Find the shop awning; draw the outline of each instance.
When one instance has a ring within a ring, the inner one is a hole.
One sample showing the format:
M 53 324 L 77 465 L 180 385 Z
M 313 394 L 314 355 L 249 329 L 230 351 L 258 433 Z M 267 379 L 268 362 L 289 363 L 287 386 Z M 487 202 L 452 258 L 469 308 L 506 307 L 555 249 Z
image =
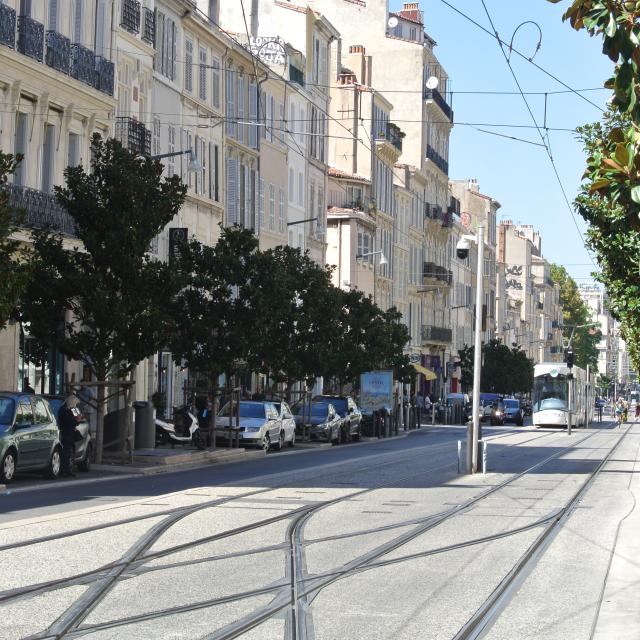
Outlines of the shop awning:
M 416 371 L 424 376 L 427 381 L 436 380 L 438 376 L 434 372 L 427 368 L 421 365 L 416 363 L 412 363 L 412 365 Z

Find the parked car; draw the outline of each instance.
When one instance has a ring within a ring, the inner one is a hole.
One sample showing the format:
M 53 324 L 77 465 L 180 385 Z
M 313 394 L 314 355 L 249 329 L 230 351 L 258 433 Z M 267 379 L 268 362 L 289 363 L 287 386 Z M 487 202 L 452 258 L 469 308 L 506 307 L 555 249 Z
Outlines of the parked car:
M 294 447 L 296 435 L 296 423 L 291 409 L 287 403 L 283 401 L 273 403 L 279 413 L 280 418 L 285 436 L 285 441 L 289 447 Z
M 312 398 L 312 402 L 321 402 L 327 404 L 331 404 L 341 418 L 341 441 L 344 442 L 351 440 L 356 442 L 360 440 L 362 425 L 362 414 L 354 400 L 349 396 L 339 396 L 319 395 Z
M 87 418 L 78 407 L 73 407 L 72 412 L 77 422 L 76 426 L 74 450 L 74 461 L 80 471 L 89 472 L 93 456 L 93 449 L 94 447 L 90 431 L 89 423 Z M 64 397 L 51 395 L 42 396 L 47 399 L 57 421 L 60 409 L 65 399 Z
M 13 480 L 16 472 L 29 471 L 41 471 L 51 478 L 57 478 L 61 470 L 61 455 L 62 451 L 56 418 L 47 400 L 39 396 L 10 392 L 0 392 L 0 482 L 7 483 Z
M 480 415 L 481 422 L 487 421 L 491 421 L 492 417 L 493 410 L 497 402 L 499 402 L 501 399 L 500 395 L 496 393 L 482 392 L 480 395 L 480 404 L 481 408 Z
M 287 441 L 295 441 L 295 430 L 289 422 L 289 434 L 283 426 L 280 409 L 276 407 L 276 402 L 243 401 L 233 404 L 229 403 L 225 404 L 217 415 L 216 439 L 225 439 L 236 436 L 223 428 L 228 424 L 230 412 L 233 411 L 232 420 L 232 426 L 239 425 L 239 442 L 241 446 L 254 445 L 267 451 L 272 447 L 279 451 Z M 239 418 L 236 424 L 236 417 L 239 406 Z
M 518 426 L 522 426 L 524 422 L 524 412 L 520 405 L 519 399 L 507 398 L 497 402 L 492 413 L 491 422 L 492 425 L 503 425 L 508 422 L 513 422 Z
M 293 410 L 298 434 L 302 434 L 302 424 L 311 424 L 309 435 L 311 440 L 318 441 L 326 441 L 334 444 L 338 444 L 340 440 L 340 434 L 342 419 L 336 411 L 332 404 L 324 402 L 312 402 L 310 404 L 300 401 L 293 406 Z

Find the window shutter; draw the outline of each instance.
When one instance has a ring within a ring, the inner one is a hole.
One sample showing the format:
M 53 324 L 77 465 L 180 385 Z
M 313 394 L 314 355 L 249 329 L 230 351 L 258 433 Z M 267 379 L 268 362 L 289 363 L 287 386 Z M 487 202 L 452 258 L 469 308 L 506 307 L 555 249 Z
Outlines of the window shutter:
M 191 92 L 193 91 L 193 42 L 190 40 L 185 40 L 185 75 L 184 86 L 186 91 Z
M 255 123 L 257 122 L 257 84 L 251 83 L 249 87 L 249 116 L 250 122 Z M 249 145 L 253 148 L 257 148 L 257 125 L 251 123 L 249 133 Z
M 207 51 L 202 46 L 199 50 L 199 59 L 200 63 L 199 74 L 199 96 L 201 100 L 206 101 L 207 99 Z
M 230 136 L 236 138 L 236 116 L 234 94 L 235 90 L 234 73 L 231 67 L 227 67 L 225 77 L 226 108 L 227 126 L 226 133 Z
M 239 196 L 238 173 L 239 165 L 239 161 L 233 158 L 228 157 L 226 160 L 226 192 L 225 196 L 226 200 L 227 226 L 232 226 L 238 224 Z
M 215 108 L 220 108 L 220 59 L 216 56 L 212 56 L 212 103 Z
M 267 95 L 263 92 L 259 97 L 260 103 L 259 116 L 261 125 L 260 128 L 260 135 L 262 139 L 267 139 L 267 129 L 266 125 L 267 121 Z
M 68 153 L 67 166 L 74 167 L 79 164 L 80 148 L 80 136 L 74 133 L 69 133 L 68 142 Z
M 327 61 L 328 49 L 326 44 L 322 44 L 320 51 L 320 84 L 323 85 L 324 90 L 328 92 L 328 89 L 326 89 L 326 85 L 328 85 L 327 78 Z
M 16 124 L 15 143 L 14 154 L 18 154 L 27 155 L 27 124 L 28 118 L 27 114 L 18 112 L 16 116 Z M 17 185 L 24 185 L 26 181 L 26 164 L 23 160 L 17 167 L 14 176 L 14 183 Z
M 259 193 L 259 175 L 257 171 L 253 170 L 252 172 L 253 184 L 252 213 L 254 221 L 254 232 L 258 235 L 260 231 L 260 220 L 259 213 L 256 201 Z
M 50 193 L 53 189 L 53 176 L 54 168 L 55 146 L 55 128 L 53 125 L 45 124 L 44 137 L 42 152 L 42 178 L 41 182 L 42 190 L 46 193 Z
M 59 0 L 49 0 L 49 9 L 48 30 L 54 31 L 58 31 L 58 20 L 59 4 Z
M 74 43 L 82 44 L 83 41 L 82 35 L 84 0 L 75 0 L 74 11 Z
M 261 176 L 259 179 L 259 221 L 260 227 L 264 227 L 265 223 L 265 201 L 264 184 L 264 180 Z
M 103 57 L 106 57 L 106 51 L 107 49 L 106 44 L 107 40 L 105 36 L 105 31 L 107 23 L 107 7 L 106 0 L 98 0 L 96 7 L 95 34 L 96 41 L 95 50 L 96 55 Z
M 215 201 L 220 202 L 219 193 L 219 146 L 214 144 L 214 161 L 213 165 L 214 177 L 214 197 Z
M 245 165 L 243 166 L 244 178 L 244 219 L 242 222 L 243 228 L 252 228 L 252 222 L 251 199 L 250 195 L 251 193 L 251 175 L 249 166 Z
M 238 75 L 237 90 L 237 110 L 238 115 L 237 134 L 237 139 L 241 142 L 245 143 L 245 125 L 241 123 L 245 117 L 245 79 L 243 75 Z
M 166 75 L 164 68 L 164 61 L 163 56 L 164 52 L 165 40 L 164 36 L 165 20 L 164 14 L 156 10 L 155 20 L 156 24 L 156 29 L 155 44 L 156 54 L 154 60 L 154 69 L 164 75 Z

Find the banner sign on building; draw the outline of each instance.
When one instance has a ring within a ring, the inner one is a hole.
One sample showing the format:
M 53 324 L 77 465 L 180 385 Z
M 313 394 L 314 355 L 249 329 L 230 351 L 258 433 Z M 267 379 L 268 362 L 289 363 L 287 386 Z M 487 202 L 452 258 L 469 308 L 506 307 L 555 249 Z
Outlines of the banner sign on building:
M 250 37 L 250 49 L 253 55 L 270 65 L 280 65 L 284 66 L 286 62 L 286 53 L 284 40 L 278 36 L 266 37 L 262 36 Z
M 390 410 L 393 406 L 393 371 L 374 371 L 361 374 L 360 381 L 360 406 L 362 413 L 369 415 L 378 410 L 388 406 Z
M 178 252 L 178 248 L 181 243 L 187 242 L 188 238 L 188 228 L 169 228 L 169 261 L 171 262 L 175 260 L 179 257 Z

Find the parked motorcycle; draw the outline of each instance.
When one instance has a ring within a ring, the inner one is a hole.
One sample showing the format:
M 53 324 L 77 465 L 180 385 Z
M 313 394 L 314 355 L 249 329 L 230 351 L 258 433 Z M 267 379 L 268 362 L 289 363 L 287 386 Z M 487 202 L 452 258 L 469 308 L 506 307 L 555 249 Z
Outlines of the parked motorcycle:
M 193 443 L 197 448 L 202 450 L 206 448 L 206 434 L 199 426 L 197 417 L 193 414 L 188 406 L 183 406 L 176 410 L 174 416 L 174 422 L 172 422 L 156 417 L 155 422 L 156 446 L 160 444 L 170 444 L 173 446 L 176 444 L 188 444 Z

